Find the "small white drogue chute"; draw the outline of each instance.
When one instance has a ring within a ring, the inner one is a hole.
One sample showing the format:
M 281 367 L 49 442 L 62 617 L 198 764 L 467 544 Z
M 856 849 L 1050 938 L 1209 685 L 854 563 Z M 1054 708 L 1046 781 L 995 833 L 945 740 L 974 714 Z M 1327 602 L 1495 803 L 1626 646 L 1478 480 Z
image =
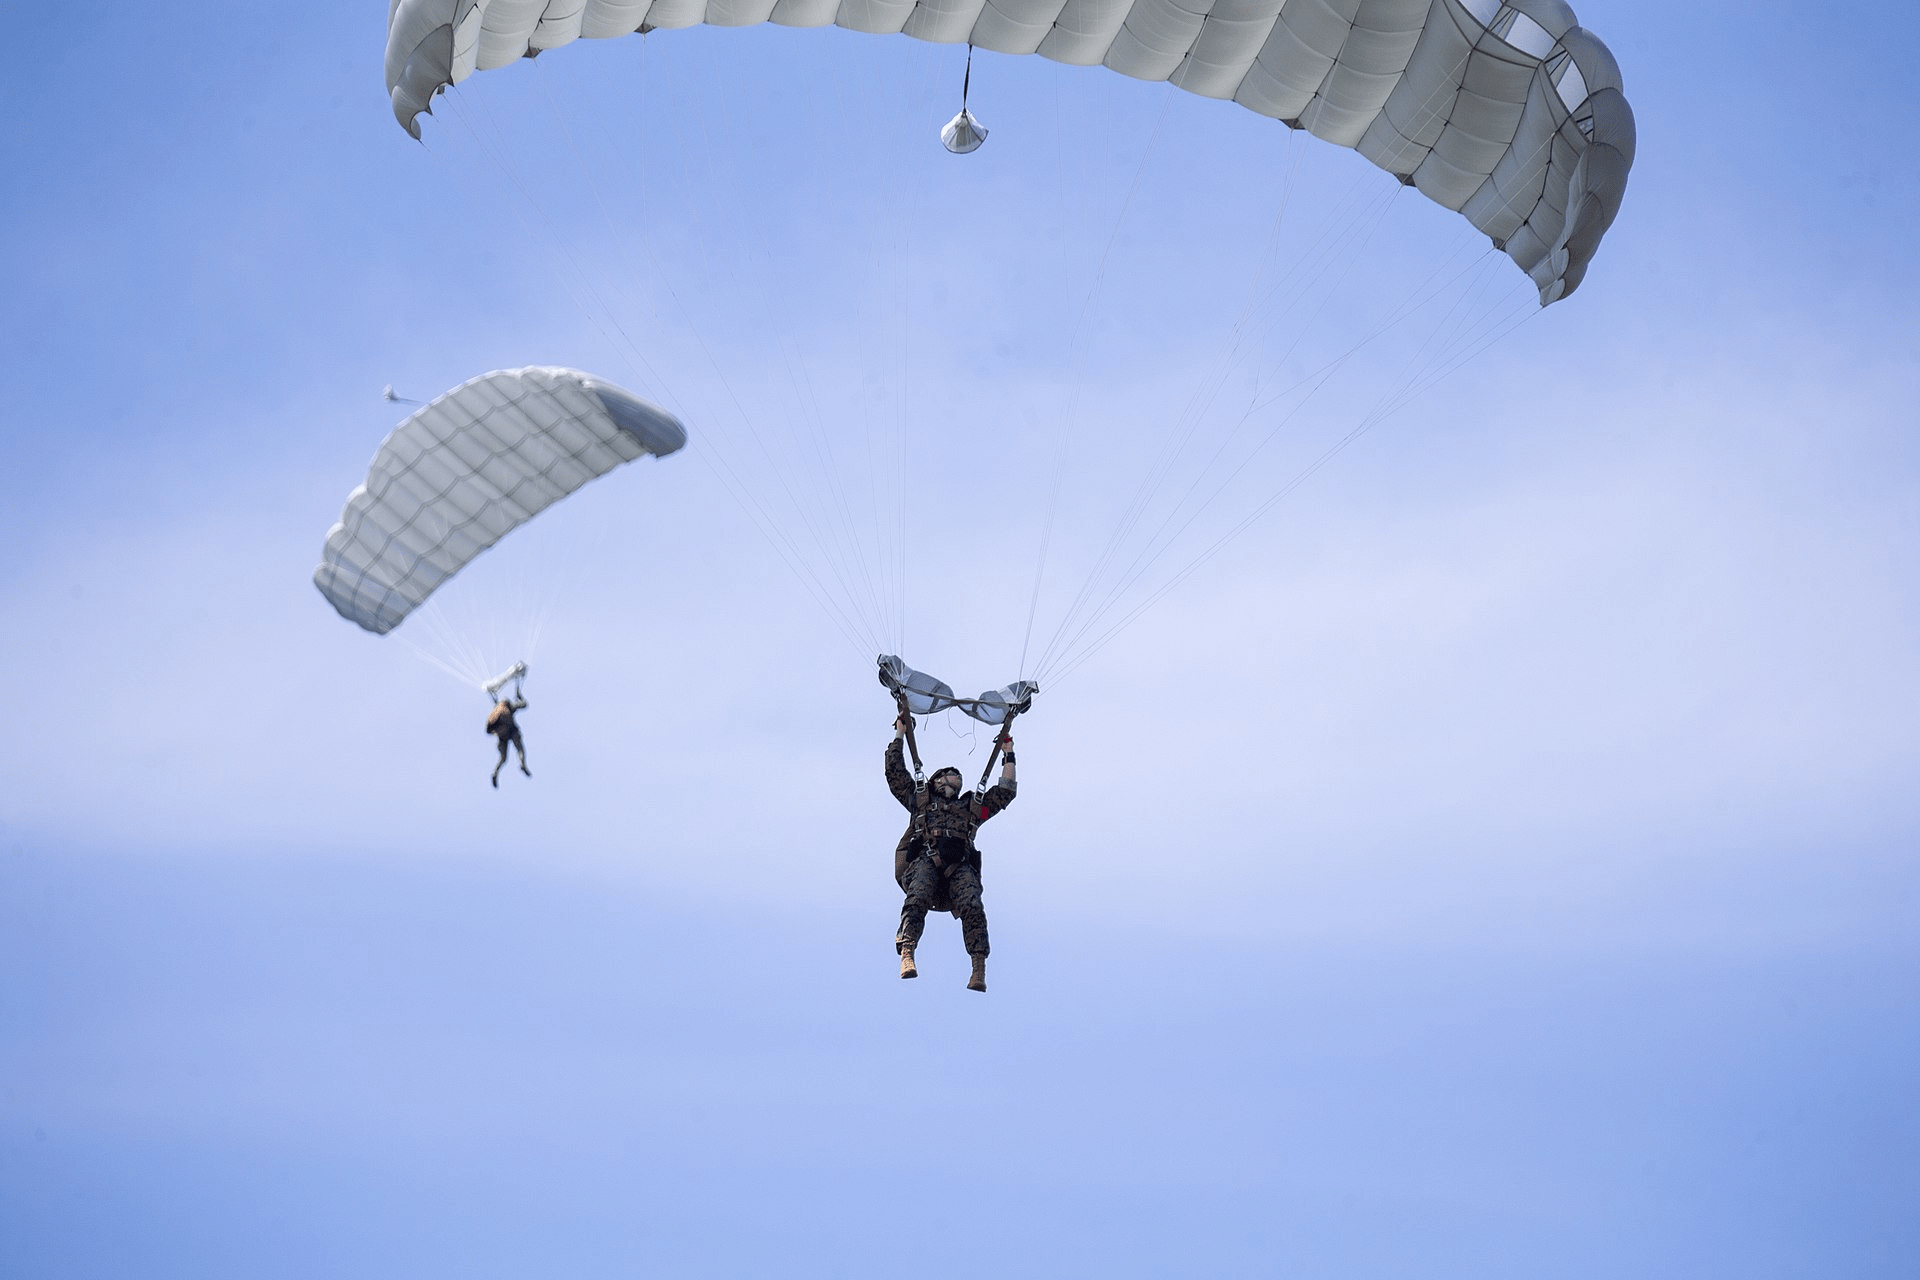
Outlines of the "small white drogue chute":
M 967 154 L 979 149 L 988 135 L 988 131 L 967 108 L 963 107 L 961 111 L 942 128 L 941 135 L 942 145 L 953 154 Z

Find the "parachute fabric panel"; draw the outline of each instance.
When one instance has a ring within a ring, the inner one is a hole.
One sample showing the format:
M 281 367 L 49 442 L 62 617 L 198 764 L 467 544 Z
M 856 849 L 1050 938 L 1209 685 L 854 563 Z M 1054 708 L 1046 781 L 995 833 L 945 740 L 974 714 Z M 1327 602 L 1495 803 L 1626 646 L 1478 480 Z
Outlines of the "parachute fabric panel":
M 1545 306 L 1577 288 L 1623 197 L 1635 147 L 1635 126 L 1614 57 L 1560 0 L 1216 0 L 1206 13 L 1169 0 L 886 0 L 391 0 L 385 75 L 396 118 L 414 137 L 435 93 L 473 74 L 574 41 L 695 25 L 837 26 L 1087 65 L 1099 64 L 1142 80 L 1164 80 L 1200 96 L 1230 100 L 1360 154 L 1443 206 L 1461 213 L 1530 275 Z
M 1032 682 L 1023 680 L 997 690 L 990 690 L 973 699 L 960 699 L 946 683 L 908 666 L 897 656 L 883 655 L 877 659 L 879 680 L 891 692 L 905 697 L 909 710 L 916 715 L 928 715 L 955 708 L 989 725 L 1004 724 L 1010 713 L 1025 711 L 1039 688 Z
M 350 493 L 340 520 L 328 532 L 314 584 L 343 617 L 378 635 L 391 631 L 447 579 L 507 533 L 584 484 L 641 455 L 665 456 L 683 447 L 687 436 L 678 418 L 610 384 L 571 369 L 533 367 L 484 374 L 446 393 L 406 418 L 382 441 L 364 483 Z

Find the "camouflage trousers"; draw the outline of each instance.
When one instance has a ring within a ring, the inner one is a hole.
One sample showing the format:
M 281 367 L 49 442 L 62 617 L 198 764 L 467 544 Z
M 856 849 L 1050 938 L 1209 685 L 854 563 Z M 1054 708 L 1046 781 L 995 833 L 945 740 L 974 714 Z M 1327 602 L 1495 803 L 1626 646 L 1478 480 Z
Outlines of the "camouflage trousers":
M 916 948 L 922 935 L 926 914 L 943 887 L 952 911 L 960 920 L 965 948 L 969 955 L 984 957 L 989 954 L 989 940 L 979 874 L 967 864 L 949 864 L 944 870 L 936 866 L 931 858 L 923 855 L 914 859 L 907 869 L 903 881 L 906 894 L 896 938 L 896 951 Z

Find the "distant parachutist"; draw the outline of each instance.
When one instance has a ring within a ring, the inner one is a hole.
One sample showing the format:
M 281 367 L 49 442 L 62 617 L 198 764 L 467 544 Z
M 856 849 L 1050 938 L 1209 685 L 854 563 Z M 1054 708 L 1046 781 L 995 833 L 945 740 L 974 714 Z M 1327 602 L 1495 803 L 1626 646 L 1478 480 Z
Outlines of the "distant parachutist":
M 486 732 L 498 740 L 499 756 L 490 782 L 497 790 L 499 770 L 507 763 L 509 744 L 518 750 L 521 773 L 531 776 L 526 764 L 524 743 L 514 713 L 527 709 L 527 704 L 522 692 L 522 683 L 528 670 L 525 661 L 520 661 L 498 676 L 486 682 L 481 688 L 496 701 L 486 720 Z M 502 692 L 509 682 L 514 686 L 510 697 Z
M 486 732 L 498 740 L 498 759 L 491 776 L 491 785 L 497 789 L 500 769 L 507 763 L 509 745 L 517 749 L 520 769 L 524 776 L 531 776 L 527 766 L 523 739 L 515 717 L 516 712 L 525 710 L 528 704 L 516 689 L 514 696 L 500 698 L 487 717 Z

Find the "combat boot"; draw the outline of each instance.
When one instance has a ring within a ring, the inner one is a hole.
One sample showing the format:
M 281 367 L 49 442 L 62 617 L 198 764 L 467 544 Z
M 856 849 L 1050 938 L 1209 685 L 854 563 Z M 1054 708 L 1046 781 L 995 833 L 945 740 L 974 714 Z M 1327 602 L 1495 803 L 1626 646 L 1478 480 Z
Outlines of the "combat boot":
M 984 993 L 986 989 L 985 969 L 986 961 L 986 955 L 973 955 L 972 960 L 972 968 L 971 975 L 967 984 L 967 989 Z
M 900 979 L 911 979 L 917 977 L 917 969 L 915 961 L 915 954 L 913 948 L 905 948 L 900 951 Z

